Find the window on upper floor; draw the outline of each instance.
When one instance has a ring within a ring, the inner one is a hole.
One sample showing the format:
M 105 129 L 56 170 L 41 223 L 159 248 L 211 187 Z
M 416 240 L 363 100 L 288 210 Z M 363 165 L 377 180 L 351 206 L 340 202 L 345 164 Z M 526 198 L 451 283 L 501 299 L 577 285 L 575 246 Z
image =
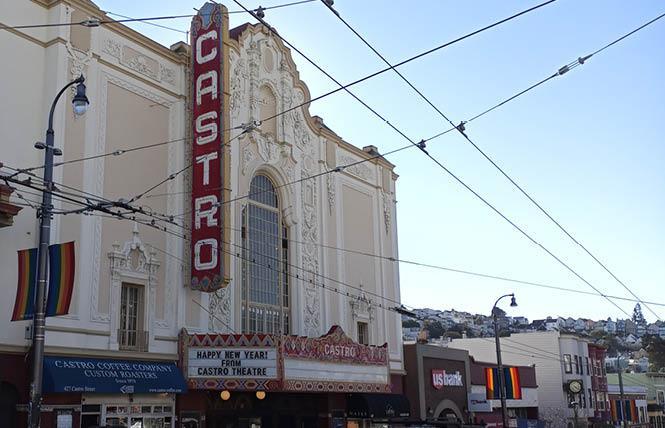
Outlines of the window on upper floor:
M 572 366 L 571 355 L 569 354 L 564 354 L 563 357 L 564 369 L 565 373 L 569 374 L 572 373 Z
M 585 392 L 583 388 L 580 392 L 581 404 L 582 408 L 586 408 L 587 407 L 586 398 Z
M 358 343 L 365 345 L 369 345 L 369 338 L 368 323 L 364 322 L 357 322 L 357 339 Z
M 120 305 L 120 316 L 118 334 L 118 343 L 121 350 L 146 351 L 148 342 L 147 337 L 147 333 L 144 329 L 144 320 L 145 316 L 144 305 L 144 286 L 135 284 L 122 283 Z
M 590 366 L 589 357 L 585 357 L 586 374 L 588 375 L 592 374 L 590 372 Z
M 576 355 L 574 355 L 574 368 L 575 374 L 579 374 L 579 369 L 578 356 Z
M 271 180 L 266 175 L 256 175 L 251 182 L 248 202 L 242 213 L 242 274 L 243 278 L 241 315 L 243 332 L 254 333 L 289 334 L 290 324 L 288 237 L 288 228 L 283 224 L 279 200 L 275 187 Z
M 588 391 L 589 403 L 589 407 L 592 409 L 594 409 L 594 399 L 593 394 L 591 388 L 589 388 Z

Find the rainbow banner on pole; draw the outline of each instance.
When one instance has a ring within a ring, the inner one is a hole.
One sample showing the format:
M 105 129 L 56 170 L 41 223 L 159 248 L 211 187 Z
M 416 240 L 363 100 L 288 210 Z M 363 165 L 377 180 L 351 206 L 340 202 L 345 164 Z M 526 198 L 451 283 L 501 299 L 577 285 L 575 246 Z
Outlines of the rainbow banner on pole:
M 51 245 L 49 249 L 49 283 L 45 316 L 55 316 L 68 314 L 72 296 L 75 276 L 75 247 L 73 242 Z M 37 279 L 38 248 L 18 250 L 18 282 L 16 298 L 11 321 L 28 320 L 34 318 L 34 311 L 36 295 Z
M 511 367 L 509 368 L 503 368 L 505 383 L 506 399 L 522 399 L 519 371 L 517 367 Z M 500 397 L 498 386 L 499 382 L 497 368 L 485 367 L 486 389 L 486 399 L 499 399 Z
M 49 246 L 49 285 L 46 309 L 46 316 L 55 316 L 68 314 L 72 296 L 75 274 L 75 250 L 74 241 L 65 243 Z
M 35 296 L 36 290 L 36 277 L 38 258 L 38 248 L 18 250 L 18 280 L 17 293 L 11 321 L 27 320 L 33 318 Z

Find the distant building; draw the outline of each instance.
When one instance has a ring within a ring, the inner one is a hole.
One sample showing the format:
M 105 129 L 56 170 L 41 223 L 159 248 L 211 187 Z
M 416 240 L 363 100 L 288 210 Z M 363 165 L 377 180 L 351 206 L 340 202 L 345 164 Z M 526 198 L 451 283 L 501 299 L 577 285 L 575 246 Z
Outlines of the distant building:
M 626 335 L 631 334 L 636 335 L 637 333 L 637 324 L 631 320 L 626 318 L 625 323 L 625 333 Z
M 590 365 L 588 340 L 577 336 L 556 331 L 541 331 L 537 332 L 513 334 L 509 337 L 500 338 L 504 365 L 526 366 L 535 365 L 538 384 L 539 418 L 556 427 L 565 427 L 574 421 L 574 413 L 571 403 L 578 405 L 578 417 L 591 422 L 597 419 L 596 410 L 602 415 L 608 408 L 606 393 L 599 386 L 605 376 L 601 369 L 595 377 L 595 385 L 592 379 L 590 367 L 587 371 L 587 360 Z M 458 339 L 452 341 L 449 347 L 468 350 L 470 355 L 475 359 L 481 361 L 496 362 L 495 342 L 485 339 Z M 572 381 L 582 382 L 582 389 L 576 394 L 568 392 L 568 388 Z
M 611 413 L 611 420 L 613 424 L 618 425 L 626 421 L 630 422 L 630 426 L 635 426 L 634 424 L 648 424 L 647 397 L 647 387 L 642 386 L 626 385 L 623 386 L 624 400 L 621 399 L 619 384 L 611 384 L 607 386 L 610 403 Z
M 631 386 L 637 386 L 646 387 L 647 415 L 651 427 L 656 428 L 661 428 L 665 427 L 665 373 L 626 373 L 622 374 L 624 387 Z M 609 385 L 618 385 L 618 374 L 608 374 L 607 376 Z
M 608 420 L 610 416 L 606 398 L 608 393 L 607 377 L 605 363 L 606 349 L 601 346 L 590 343 L 588 345 L 589 358 L 588 362 L 585 358 L 585 367 L 587 372 L 591 377 L 591 386 L 588 391 L 589 403 L 594 410 L 594 421 L 604 421 Z
M 617 327 L 616 322 L 612 321 L 611 318 L 608 318 L 605 324 L 604 331 L 610 334 L 615 334 L 617 330 Z

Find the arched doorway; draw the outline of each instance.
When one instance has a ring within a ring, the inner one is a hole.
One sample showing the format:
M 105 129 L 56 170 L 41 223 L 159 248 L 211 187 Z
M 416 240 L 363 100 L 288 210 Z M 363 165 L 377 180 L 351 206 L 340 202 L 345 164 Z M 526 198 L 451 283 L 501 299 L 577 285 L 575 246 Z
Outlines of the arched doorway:
M 444 399 L 438 404 L 433 413 L 434 417 L 437 419 L 456 419 L 460 421 L 464 421 L 464 417 L 461 411 L 457 405 L 453 401 L 449 399 Z
M 3 421 L 3 426 L 9 428 L 13 428 L 17 427 L 17 413 L 16 408 L 19 396 L 18 391 L 12 384 L 5 382 L 0 382 L 0 421 Z

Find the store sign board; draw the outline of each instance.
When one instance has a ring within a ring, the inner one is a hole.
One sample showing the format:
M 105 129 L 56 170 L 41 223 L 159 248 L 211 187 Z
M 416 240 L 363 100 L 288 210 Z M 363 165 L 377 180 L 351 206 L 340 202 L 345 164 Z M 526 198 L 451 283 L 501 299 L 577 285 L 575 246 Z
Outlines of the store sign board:
M 283 338 L 284 358 L 305 359 L 320 361 L 328 361 L 336 363 L 346 363 L 366 365 L 375 365 L 384 366 L 388 364 L 388 358 L 387 345 L 381 346 L 370 346 L 357 343 L 347 336 L 339 326 L 333 326 L 327 334 L 318 338 L 312 338 L 297 336 L 287 336 Z
M 223 32 L 222 6 L 218 4 L 206 3 L 193 18 L 191 26 L 192 68 L 192 122 L 193 134 L 191 163 L 192 167 L 191 196 L 191 288 L 211 292 L 224 286 L 223 251 L 224 233 L 221 204 L 224 192 L 223 173 L 222 169 L 224 152 L 222 148 L 224 123 L 223 122 L 223 48 L 222 44 Z
M 136 393 L 181 393 L 187 390 L 183 376 L 179 368 L 171 362 L 117 360 L 46 356 L 44 360 L 44 392 L 119 393 L 125 394 Z
M 485 393 L 468 393 L 468 407 L 469 411 L 474 412 L 492 412 L 492 406 L 490 401 L 486 397 Z
M 431 372 L 432 380 L 432 384 L 435 389 L 440 389 L 445 386 L 458 387 L 463 387 L 463 377 L 459 371 L 453 372 L 447 372 L 443 369 L 433 369 Z
M 252 379 L 277 379 L 277 352 L 276 348 L 242 347 L 208 347 L 206 348 L 189 348 L 188 353 L 188 378 Z

